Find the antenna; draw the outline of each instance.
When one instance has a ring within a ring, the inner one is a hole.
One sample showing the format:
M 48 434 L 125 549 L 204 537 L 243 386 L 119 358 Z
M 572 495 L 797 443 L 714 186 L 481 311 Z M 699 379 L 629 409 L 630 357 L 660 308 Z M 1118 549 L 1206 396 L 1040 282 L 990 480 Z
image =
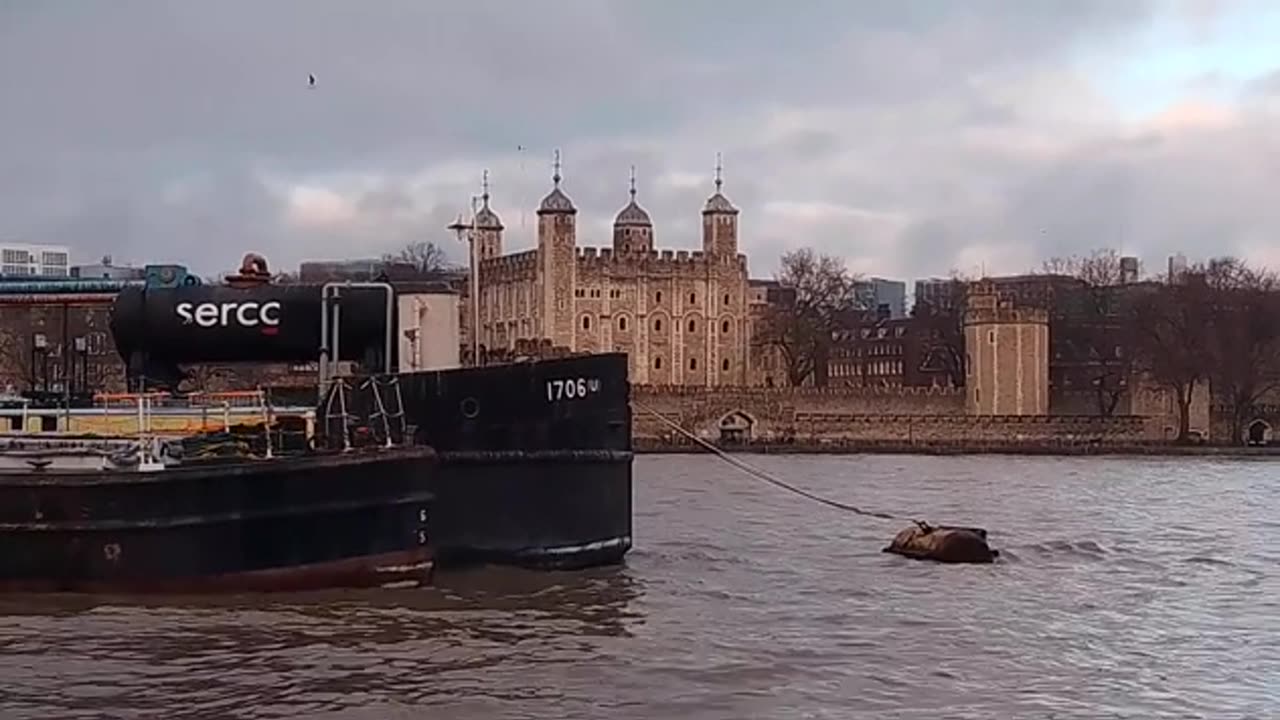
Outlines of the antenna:
M 636 187 L 636 170 L 634 165 L 631 165 L 630 170 L 630 182 L 629 193 L 632 204 L 633 202 L 634 204 L 637 192 Z
M 715 186 L 717 194 L 721 192 L 723 182 L 722 175 L 722 158 L 721 153 L 717 152 L 716 155 L 715 178 Z

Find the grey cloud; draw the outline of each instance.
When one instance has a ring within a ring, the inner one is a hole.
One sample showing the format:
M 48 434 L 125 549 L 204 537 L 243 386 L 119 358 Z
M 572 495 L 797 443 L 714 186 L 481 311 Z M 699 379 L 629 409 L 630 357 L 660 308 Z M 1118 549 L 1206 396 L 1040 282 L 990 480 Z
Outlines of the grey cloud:
M 1032 254 L 1083 250 L 1107 242 L 1130 244 L 1149 254 L 1222 246 L 1278 224 L 1252 180 L 1273 177 L 1269 159 L 1239 139 L 1261 142 L 1249 123 L 1208 135 L 1158 129 L 1137 137 L 1114 128 L 1061 127 L 1042 106 L 1047 100 L 1089 110 L 1091 100 L 1058 83 L 1081 48 L 1114 48 L 1162 8 L 1159 3 L 1099 0 L 945 3 L 817 0 L 800 6 L 771 2 L 565 0 L 553 3 L 391 1 L 362 5 L 326 1 L 257 3 L 237 0 L 214 4 L 7 4 L 0 13 L 0 236 L 70 243 L 85 260 L 110 251 L 119 258 L 183 260 L 208 271 L 231 267 L 249 248 L 265 252 L 277 267 L 309 257 L 371 256 L 415 240 L 435 240 L 461 258 L 461 249 L 444 228 L 478 189 L 480 169 L 492 169 L 494 203 L 509 228 L 509 247 L 532 243 L 533 208 L 549 187 L 551 147 L 565 149 L 565 188 L 580 207 L 584 242 L 608 243 L 607 226 L 626 199 L 628 166 L 638 167 L 641 202 L 651 211 L 664 246 L 697 247 L 700 207 L 710 190 L 714 152 L 725 152 L 727 193 L 742 210 L 743 238 L 755 273 L 769 275 L 781 250 L 801 243 L 876 261 L 902 274 L 943 274 L 976 242 L 1019 242 Z M 287 200 L 278 191 L 292 183 L 325 186 L 344 194 L 358 216 L 352 222 L 304 226 L 287 222 Z M 849 212 L 796 225 L 763 211 L 766 202 L 841 205 Z M 697 188 L 671 188 L 657 182 L 673 172 L 701 177 Z M 1223 177 L 1243 177 L 1226 201 L 1210 200 Z M 368 176 L 377 182 L 362 190 L 349 189 L 343 178 Z

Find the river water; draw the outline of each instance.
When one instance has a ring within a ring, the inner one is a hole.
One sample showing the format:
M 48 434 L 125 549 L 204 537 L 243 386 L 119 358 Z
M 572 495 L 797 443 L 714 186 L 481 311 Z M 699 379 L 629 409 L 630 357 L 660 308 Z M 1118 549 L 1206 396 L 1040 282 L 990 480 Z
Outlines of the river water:
M 711 456 L 641 456 L 636 459 L 635 547 L 624 568 L 570 574 L 489 571 L 441 575 L 434 589 L 189 602 L 13 597 L 0 599 L 0 718 L 654 718 L 1144 718 L 1280 718 L 1280 462 L 1243 460 L 860 456 L 746 457 L 748 461 L 804 488 L 852 502 L 947 523 L 985 525 L 1005 560 L 993 566 L 945 566 L 908 560 L 879 552 L 902 524 L 843 514 L 758 481 Z

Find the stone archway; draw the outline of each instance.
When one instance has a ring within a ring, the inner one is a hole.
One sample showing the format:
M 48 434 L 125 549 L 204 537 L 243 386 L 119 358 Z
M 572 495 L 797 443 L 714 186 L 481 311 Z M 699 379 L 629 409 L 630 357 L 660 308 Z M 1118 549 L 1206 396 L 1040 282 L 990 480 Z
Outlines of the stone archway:
M 741 444 L 749 442 L 752 438 L 755 422 L 754 418 L 742 411 L 736 410 L 723 416 L 718 423 L 720 443 L 725 444 Z
M 1248 445 L 1267 445 L 1271 443 L 1273 430 L 1270 424 L 1261 419 L 1255 419 L 1246 426 L 1245 435 L 1245 440 Z

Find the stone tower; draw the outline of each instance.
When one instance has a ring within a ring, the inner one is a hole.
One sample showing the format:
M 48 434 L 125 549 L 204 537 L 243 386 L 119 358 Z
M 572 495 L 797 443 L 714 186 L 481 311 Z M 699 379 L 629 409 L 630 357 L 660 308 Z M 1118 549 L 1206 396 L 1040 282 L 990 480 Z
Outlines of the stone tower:
M 504 228 L 499 217 L 490 207 L 490 197 L 487 170 L 483 176 L 482 206 L 476 215 L 476 230 L 477 252 L 480 261 L 498 257 L 502 255 L 502 236 Z
M 543 198 L 537 211 L 538 219 L 537 242 L 539 287 L 540 291 L 539 301 L 541 336 L 550 340 L 554 346 L 574 348 L 574 291 L 576 287 L 576 209 L 569 197 L 561 190 L 560 155 L 558 149 L 555 154 L 553 180 L 553 190 Z
M 1049 325 L 1047 311 L 1034 308 L 1015 308 L 1011 300 L 1000 298 L 993 283 L 984 280 L 973 284 L 969 290 L 964 318 L 964 330 L 966 361 L 966 410 L 971 415 L 1011 415 L 1042 416 L 1048 414 Z
M 616 216 L 613 229 L 613 249 L 616 254 L 622 255 L 636 253 L 647 253 L 654 248 L 653 226 L 649 215 L 636 201 L 636 180 L 634 167 L 632 167 L 630 182 L 630 201 Z
M 706 201 L 703 211 L 703 251 L 710 257 L 721 259 L 736 259 L 738 244 L 738 211 L 722 193 L 722 168 L 718 154 L 715 175 L 715 193 Z

